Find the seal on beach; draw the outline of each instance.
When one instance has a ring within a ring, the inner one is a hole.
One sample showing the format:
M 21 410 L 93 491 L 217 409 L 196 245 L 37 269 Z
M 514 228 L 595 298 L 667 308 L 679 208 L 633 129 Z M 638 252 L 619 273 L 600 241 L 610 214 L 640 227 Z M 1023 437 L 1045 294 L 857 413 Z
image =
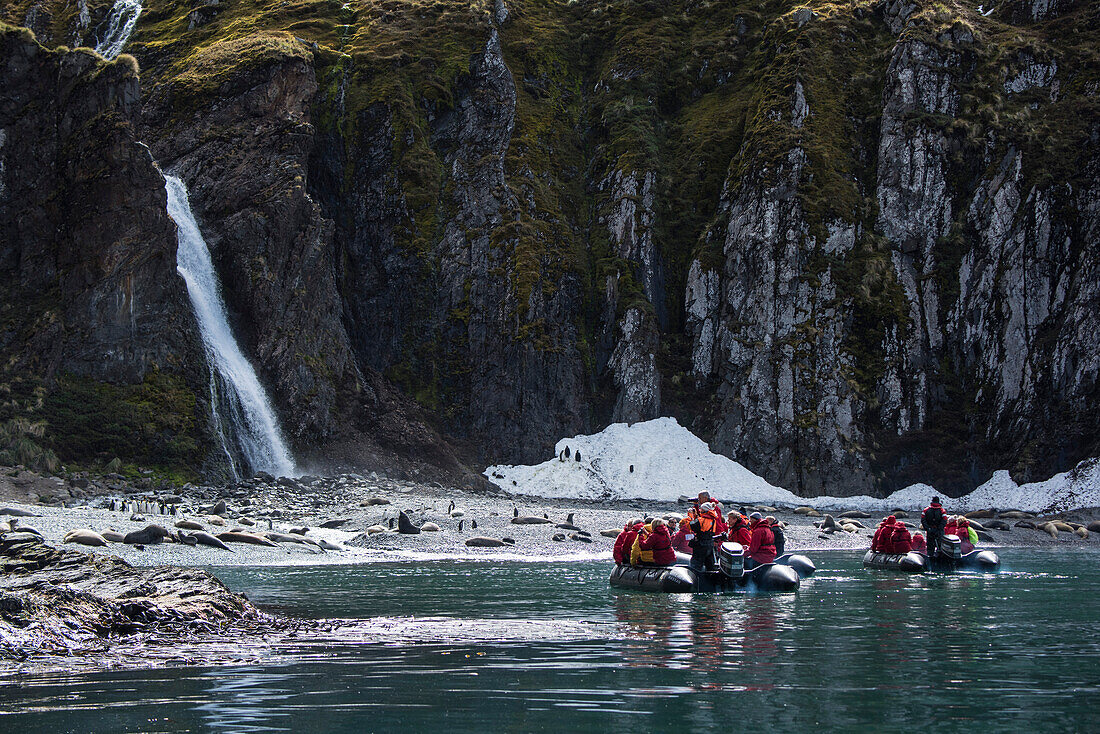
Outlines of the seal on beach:
M 200 523 L 189 520 L 180 520 L 175 523 L 176 528 L 187 530 L 202 530 L 205 528 Z
M 401 511 L 398 518 L 398 532 L 402 534 L 419 534 L 421 530 L 420 526 L 415 525 L 405 512 Z
M 319 527 L 327 529 L 335 529 L 340 527 L 346 524 L 351 521 L 348 519 L 333 519 L 321 523 Z
M 333 551 L 344 551 L 347 549 L 342 546 L 323 539 L 321 539 L 318 543 L 320 547 L 324 550 Z
M 381 533 L 385 533 L 387 529 L 383 526 L 378 524 L 367 527 L 364 532 L 369 536 Z
M 159 543 L 170 535 L 166 529 L 158 525 L 149 525 L 141 530 L 128 533 L 123 537 L 123 543 L 131 545 L 146 545 Z
M 125 537 L 123 533 L 111 529 L 109 529 L 99 534 L 109 542 L 123 543 Z
M 11 507 L 0 508 L 0 515 L 9 515 L 15 517 L 39 517 L 41 516 L 30 511 L 29 511 Z
M 469 547 L 500 547 L 506 545 L 503 541 L 498 539 L 481 536 L 476 536 L 465 541 L 465 545 Z
M 515 516 L 509 521 L 513 524 L 548 524 L 552 522 L 548 518 L 533 516 Z
M 570 539 L 575 541 L 589 543 L 593 542 L 591 538 L 586 535 L 579 532 L 574 532 L 569 535 Z
M 388 499 L 381 497 L 377 496 L 373 496 L 364 501 L 359 504 L 363 506 L 387 505 L 391 503 Z
M 440 532 L 441 530 L 440 526 L 433 522 L 424 522 L 420 527 L 421 532 Z
M 219 533 L 216 537 L 220 540 L 226 543 L 233 542 L 273 547 L 278 547 L 277 544 L 261 536 L 246 532 L 226 531 L 228 532 Z
M 609 528 L 600 531 L 600 535 L 604 537 L 611 538 L 617 538 L 622 531 L 616 528 Z
M 228 547 L 225 543 L 216 537 L 204 531 L 196 531 L 188 535 L 196 540 L 197 544 L 221 549 L 232 552 L 232 549 Z
M 66 534 L 63 539 L 63 543 L 75 543 L 88 546 L 107 546 L 107 541 L 101 534 L 89 529 L 75 529 Z

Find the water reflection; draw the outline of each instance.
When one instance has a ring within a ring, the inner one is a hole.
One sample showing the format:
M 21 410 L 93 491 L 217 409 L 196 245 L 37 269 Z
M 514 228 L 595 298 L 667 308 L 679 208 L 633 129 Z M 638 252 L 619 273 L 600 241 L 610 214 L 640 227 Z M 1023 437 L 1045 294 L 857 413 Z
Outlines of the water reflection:
M 202 678 L 210 683 L 204 702 L 194 707 L 211 730 L 243 732 L 288 731 L 290 726 L 278 726 L 272 719 L 286 718 L 287 712 L 279 708 L 292 693 L 291 686 L 300 687 L 300 683 L 291 674 L 276 674 L 257 668 L 236 669 L 208 671 Z

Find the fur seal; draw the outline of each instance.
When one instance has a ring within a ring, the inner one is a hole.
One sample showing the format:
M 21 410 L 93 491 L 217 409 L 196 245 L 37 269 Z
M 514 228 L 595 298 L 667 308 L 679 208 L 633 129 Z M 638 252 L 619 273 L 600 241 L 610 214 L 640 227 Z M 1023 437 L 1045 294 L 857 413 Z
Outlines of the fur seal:
M 997 513 L 992 509 L 981 509 L 965 513 L 963 516 L 969 520 L 978 519 L 990 519 L 995 517 Z
M 164 528 L 158 525 L 149 525 L 141 530 L 128 533 L 124 536 L 123 541 L 125 544 L 136 545 L 146 545 L 159 543 L 165 538 L 170 536 L 169 532 Z
M 204 530 L 203 526 L 197 522 L 189 520 L 180 520 L 175 523 L 176 528 L 187 530 Z
M 404 511 L 401 511 L 398 518 L 398 532 L 402 534 L 418 534 L 421 532 L 421 528 L 414 523 L 412 521 Z
M 196 531 L 188 535 L 196 540 L 197 544 L 226 550 L 232 552 L 232 550 L 226 544 L 216 537 L 204 531 Z
M 1011 527 L 1008 523 L 1001 520 L 990 520 L 985 523 L 985 527 L 988 529 L 1010 531 Z
M 327 529 L 335 529 L 340 527 L 344 525 L 350 521 L 349 519 L 333 519 L 321 523 L 319 527 Z
M 869 513 L 857 510 L 852 510 L 837 514 L 837 518 L 860 519 L 867 519 L 871 517 Z M 765 512 L 763 509 L 757 508 L 758 511 Z
M 261 536 L 252 533 L 228 531 L 220 533 L 215 537 L 224 542 L 234 542 L 272 547 L 278 547 L 277 544 Z
M 177 542 L 190 546 L 197 546 L 197 539 L 193 536 L 184 531 L 177 531 L 174 536 Z
M 1083 527 L 1076 528 L 1075 534 L 1079 537 L 1086 540 L 1089 536 L 1090 532 L 1087 528 Z
M 548 524 L 552 522 L 548 518 L 533 516 L 515 516 L 509 521 L 513 524 Z
M 567 523 L 559 523 L 554 526 L 557 528 L 567 530 L 578 531 L 582 529 L 570 523 L 566 522 Z
M 391 503 L 390 500 L 377 496 L 373 496 L 361 502 L 360 505 L 364 506 L 387 505 Z
M 515 546 L 516 542 L 513 538 L 506 536 L 505 536 L 500 539 L 507 545 L 511 545 Z
M 89 529 L 75 529 L 64 535 L 63 543 L 75 543 L 88 546 L 107 546 L 107 541 L 101 534 Z
M 347 550 L 342 546 L 323 539 L 321 539 L 318 544 L 323 550 L 334 551 L 342 551 Z
M 1057 538 L 1058 530 L 1054 523 L 1048 522 L 1039 526 L 1038 530 L 1039 529 L 1051 535 L 1051 537 Z
M 465 545 L 469 547 L 500 547 L 506 544 L 502 540 L 481 536 L 476 536 L 465 541 Z
M 600 535 L 604 537 L 611 538 L 617 538 L 622 531 L 619 529 L 613 528 L 609 528 L 600 531 Z
M 807 515 L 815 509 L 809 506 L 801 506 L 797 507 L 793 510 L 794 514 L 801 515 Z
M 1063 532 L 1067 532 L 1071 533 L 1075 531 L 1075 528 L 1065 522 L 1061 521 L 1052 521 L 1052 523 L 1058 531 Z
M 566 536 L 562 533 L 555 533 L 551 538 L 552 541 L 559 542 L 565 542 Z
M 293 534 L 300 535 L 304 535 L 308 532 L 309 528 L 307 527 L 297 527 L 295 528 L 291 528 L 288 532 Z
M 1100 521 L 1094 521 L 1089 523 L 1086 527 L 1090 532 L 1096 532 L 1100 533 Z
M 217 515 L 208 515 L 205 519 L 208 524 L 215 526 L 225 526 L 225 520 L 221 517 Z
M 245 526 L 254 526 L 257 524 L 251 519 L 246 517 L 237 518 L 239 523 Z
M 575 541 L 589 543 L 593 542 L 591 538 L 586 535 L 578 532 L 574 532 L 569 535 L 569 538 Z

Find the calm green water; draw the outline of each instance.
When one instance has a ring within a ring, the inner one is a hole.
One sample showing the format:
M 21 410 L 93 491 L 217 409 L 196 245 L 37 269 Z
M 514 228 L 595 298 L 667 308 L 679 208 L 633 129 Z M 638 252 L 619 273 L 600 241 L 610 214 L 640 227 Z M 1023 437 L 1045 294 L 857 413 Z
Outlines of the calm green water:
M 477 564 L 458 562 L 279 569 L 217 568 L 222 580 L 271 611 L 321 618 L 387 618 L 314 638 L 274 642 L 261 664 L 40 676 L 0 681 L 0 731 L 303 731 L 307 732 L 420 731 L 542 731 L 567 732 L 852 730 L 913 732 L 1100 731 L 1100 601 L 1100 552 L 1004 551 L 1005 572 L 995 575 L 912 577 L 862 570 L 856 553 L 815 553 L 820 570 L 796 595 L 657 596 L 609 589 L 606 562 Z

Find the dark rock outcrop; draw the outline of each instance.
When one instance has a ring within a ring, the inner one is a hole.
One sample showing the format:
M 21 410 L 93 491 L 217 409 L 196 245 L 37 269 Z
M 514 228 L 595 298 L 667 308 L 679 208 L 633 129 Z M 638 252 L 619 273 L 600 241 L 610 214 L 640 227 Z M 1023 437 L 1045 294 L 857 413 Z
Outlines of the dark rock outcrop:
M 0 658 L 20 660 L 42 654 L 80 654 L 100 651 L 109 639 L 154 630 L 159 634 L 209 632 L 229 624 L 249 624 L 255 627 L 274 626 L 275 620 L 262 614 L 242 596 L 232 592 L 206 571 L 171 567 L 135 569 L 117 557 L 91 555 L 71 550 L 58 550 L 26 534 L 0 533 Z

